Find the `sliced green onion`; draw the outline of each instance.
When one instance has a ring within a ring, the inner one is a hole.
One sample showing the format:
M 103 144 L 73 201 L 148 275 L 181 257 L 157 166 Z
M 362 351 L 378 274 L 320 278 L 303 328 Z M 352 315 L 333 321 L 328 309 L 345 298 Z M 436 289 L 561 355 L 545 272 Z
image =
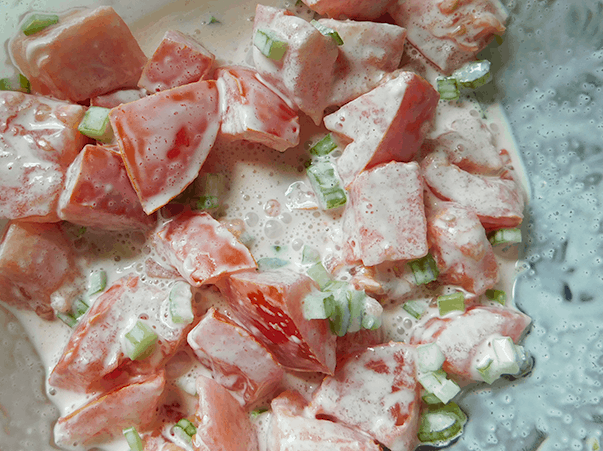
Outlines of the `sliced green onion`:
M 135 428 L 133 427 L 129 428 L 123 429 L 123 433 L 131 451 L 143 451 L 144 447 L 140 436 Z
M 113 131 L 109 119 L 109 115 L 110 109 L 96 106 L 90 106 L 88 109 L 78 127 L 79 132 L 84 135 L 103 143 L 110 143 L 113 138 Z
M 136 325 L 125 334 L 125 354 L 132 360 L 141 360 L 149 356 L 153 351 L 158 338 L 157 334 L 153 331 L 151 327 L 141 320 L 137 320 Z
M 446 404 L 458 394 L 461 389 L 455 382 L 448 379 L 446 373 L 442 370 L 419 374 L 417 379 L 423 386 L 427 392 L 431 393 L 439 399 L 441 403 Z
M 335 43 L 339 46 L 344 44 L 343 40 L 337 31 L 333 29 L 322 24 L 316 20 L 311 20 L 311 24 L 322 34 L 325 36 L 332 38 Z
M 432 255 L 428 253 L 427 255 L 423 257 L 409 262 L 408 264 L 413 273 L 415 280 L 416 284 L 419 285 L 426 284 L 433 281 L 437 280 L 439 273 L 436 263 Z
M 427 309 L 427 304 L 423 301 L 418 301 L 413 300 L 409 301 L 406 301 L 404 305 L 403 304 L 403 309 L 416 319 L 420 319 L 423 315 Z
M 433 372 L 439 370 L 444 362 L 445 358 L 437 343 L 430 343 L 417 346 L 418 365 L 420 370 L 424 372 Z
M 382 318 L 383 308 L 381 304 L 376 300 L 369 296 L 366 296 L 365 299 L 364 306 L 362 314 L 362 320 L 361 325 L 363 329 L 374 330 L 378 329 L 382 323 Z
M 347 332 L 354 332 L 359 331 L 362 327 L 362 323 L 363 317 L 367 296 L 365 292 L 351 289 L 353 290 L 348 290 L 348 307 L 350 314 L 350 323 Z
M 261 271 L 280 268 L 289 264 L 289 261 L 278 258 L 271 258 L 265 257 L 267 258 L 261 258 L 257 260 L 258 269 Z
M 349 299 L 347 290 L 345 288 L 334 291 L 333 293 L 334 303 L 334 312 L 330 319 L 330 328 L 332 333 L 340 337 L 344 336 L 348 331 L 351 321 L 351 314 L 349 308 Z
M 305 245 L 302 251 L 302 264 L 312 264 L 320 261 L 320 253 L 315 249 L 309 246 Z
M 219 199 L 215 196 L 208 195 L 204 195 L 199 197 L 196 203 L 196 208 L 199 210 L 209 210 L 214 209 L 219 207 Z
M 465 298 L 463 292 L 457 292 L 451 294 L 439 296 L 437 298 L 437 303 L 439 311 L 439 315 L 443 316 L 453 311 L 465 311 Z
M 442 404 L 441 400 L 431 392 L 424 392 L 426 393 L 422 396 L 422 400 L 427 404 L 431 405 L 438 404 Z
M 268 411 L 268 409 L 266 408 L 258 408 L 260 409 L 256 409 L 250 412 L 250 416 L 252 420 L 257 418 L 258 417 L 262 414 Z
M 258 29 L 256 32 L 254 39 L 254 46 L 265 56 L 276 61 L 280 61 L 288 50 L 288 43 L 281 40 L 273 33 L 271 31 Z
M 459 85 L 466 88 L 475 89 L 489 82 L 491 78 L 490 69 L 491 63 L 485 59 L 480 61 L 476 61 L 470 62 L 453 72 L 452 78 L 456 79 Z
M 107 285 L 107 273 L 103 270 L 98 270 L 100 271 L 95 271 L 90 274 L 89 283 L 88 295 L 93 295 L 104 291 Z
M 522 239 L 521 230 L 516 228 L 512 228 L 508 229 L 500 229 L 491 234 L 489 238 L 490 243 L 494 246 L 502 244 L 512 244 L 521 243 Z
M 528 355 L 525 351 L 522 346 L 515 345 L 510 337 L 498 337 L 491 340 L 491 351 L 478 364 L 476 368 L 478 372 L 486 383 L 491 384 L 504 374 L 508 374 L 513 375 L 518 374 L 528 359 Z
M 441 100 L 455 100 L 459 98 L 460 94 L 459 85 L 457 79 L 452 77 L 438 77 L 436 80 L 437 87 L 437 91 L 439 92 Z
M 12 77 L 0 79 L 0 90 L 7 91 L 17 91 L 25 93 L 31 93 L 31 86 L 29 81 L 23 74 L 19 74 Z
M 179 420 L 177 424 L 174 427 L 175 431 L 177 428 L 182 430 L 190 440 L 191 437 L 196 434 L 197 430 L 193 423 L 187 419 L 183 418 L 183 419 Z
M 497 302 L 504 306 L 506 303 L 506 292 L 502 290 L 491 289 L 487 289 L 485 293 L 486 297 L 489 299 Z
M 338 147 L 337 143 L 333 139 L 332 135 L 329 133 L 319 141 L 312 147 L 311 147 L 309 151 L 312 155 L 319 156 L 325 156 L 329 154 Z
M 311 184 L 323 209 L 330 209 L 339 207 L 343 205 L 347 202 L 347 196 L 334 166 L 330 161 L 319 161 L 311 164 L 307 169 L 307 174 Z
M 446 405 L 440 406 L 430 406 L 421 416 L 421 420 L 418 433 L 419 440 L 423 443 L 428 443 L 436 445 L 443 445 L 448 443 L 462 433 L 463 427 L 467 420 L 466 416 L 462 411 L 457 404 L 451 402 Z
M 313 291 L 305 296 L 302 301 L 302 306 L 304 318 L 308 320 L 319 319 L 326 319 L 331 317 L 335 312 L 335 302 L 333 294 L 326 292 Z
M 56 312 L 56 316 L 63 322 L 68 326 L 71 328 L 75 327 L 77 324 L 77 319 L 72 315 L 68 313 L 60 312 Z
M 42 14 L 38 13 L 36 14 L 32 14 L 22 26 L 22 32 L 27 36 L 40 32 L 46 28 L 59 22 L 59 16 L 52 14 Z
M 326 270 L 321 262 L 317 262 L 307 270 L 307 275 L 311 278 L 318 284 L 321 290 L 322 290 L 331 282 L 331 278 L 329 274 Z
M 74 318 L 78 319 L 88 311 L 89 307 L 89 306 L 84 300 L 80 299 L 76 299 L 73 303 L 72 308 L 72 310 Z
M 169 310 L 172 322 L 176 324 L 189 324 L 193 322 L 194 318 L 194 314 L 192 308 L 192 302 L 193 296 L 191 287 L 188 283 L 181 281 L 177 281 L 170 290 L 169 297 Z

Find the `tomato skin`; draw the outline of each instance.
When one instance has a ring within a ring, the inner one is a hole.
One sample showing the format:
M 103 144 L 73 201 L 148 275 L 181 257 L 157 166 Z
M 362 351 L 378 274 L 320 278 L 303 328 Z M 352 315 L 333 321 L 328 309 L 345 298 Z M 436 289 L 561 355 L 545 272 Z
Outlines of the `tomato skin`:
M 338 172 L 347 188 L 358 174 L 380 164 L 392 161 L 407 162 L 411 161 L 419 149 L 428 130 L 429 124 L 434 117 L 439 95 L 425 79 L 411 72 L 402 71 L 394 74 L 376 88 L 350 102 L 335 112 L 323 118 L 326 128 L 339 135 L 345 140 L 352 142 L 346 146 L 337 163 Z
M 299 371 L 315 371 L 332 374 L 335 366 L 335 335 L 331 334 L 327 320 L 306 320 L 303 315 L 302 303 L 304 296 L 317 287 L 314 281 L 305 275 L 280 269 L 260 272 L 245 272 L 234 274 L 218 283 L 219 288 L 226 297 L 236 318 L 264 344 L 282 366 Z
M 429 60 L 445 73 L 450 74 L 465 63 L 475 59 L 476 55 L 497 35 L 502 35 L 505 31 L 505 24 L 508 14 L 499 0 L 408 0 L 393 2 L 388 10 L 397 25 L 407 28 L 409 42 L 415 47 Z
M 343 225 L 349 260 L 354 261 L 362 260 L 364 266 L 373 266 L 386 261 L 410 260 L 422 257 L 427 254 L 427 224 L 425 216 L 423 197 L 423 183 L 418 164 L 414 162 L 409 163 L 391 162 L 360 173 L 351 185 L 349 192 L 349 203 L 344 214 Z
M 200 81 L 154 94 L 133 102 L 121 105 L 111 110 L 110 119 L 128 174 L 145 212 L 151 214 L 182 192 L 197 176 L 216 138 L 220 125 L 217 88 L 214 81 Z
M 435 342 L 440 348 L 446 359 L 442 367 L 447 373 L 454 374 L 468 380 L 481 380 L 475 373 L 473 360 L 480 345 L 493 336 L 510 336 L 516 344 L 529 325 L 531 320 L 528 316 L 518 311 L 500 307 L 479 306 L 469 307 L 463 314 L 441 318 L 431 318 L 421 327 L 415 328 L 416 332 L 411 338 L 411 344 L 417 345 Z
M 291 147 L 296 146 L 299 142 L 299 118 L 296 112 L 280 97 L 259 80 L 255 71 L 242 67 L 223 67 L 216 70 L 215 75 L 220 94 L 221 116 L 221 135 L 230 140 L 246 140 L 263 144 L 269 147 L 282 152 Z
M 334 376 L 327 376 L 319 387 L 306 411 L 316 417 L 333 419 L 360 430 L 368 434 L 390 449 L 414 449 L 419 422 L 420 398 L 420 388 L 416 378 L 416 352 L 413 346 L 402 343 L 391 342 L 389 343 L 366 348 L 348 355 L 337 369 Z
M 155 247 L 160 255 L 164 256 L 169 264 L 179 272 L 182 277 L 194 286 L 215 283 L 229 274 L 257 268 L 256 262 L 248 249 L 223 225 L 214 219 L 206 212 L 194 212 L 186 211 L 179 214 L 168 222 L 155 233 Z
M 178 31 L 168 29 L 153 55 L 147 62 L 142 71 L 138 86 L 151 93 L 157 92 L 205 79 L 210 71 L 215 60 L 215 56 L 192 38 Z
M 194 451 L 211 451 L 215 450 L 228 451 L 258 451 L 258 441 L 256 433 L 247 413 L 229 391 L 213 380 L 199 375 L 196 385 L 199 401 L 198 407 L 193 422 L 197 428 L 197 432 L 193 437 L 192 443 Z
M 147 59 L 125 22 L 121 18 L 111 7 L 102 6 L 95 9 L 76 9 L 61 15 L 59 23 L 29 36 L 20 33 L 12 39 L 9 45 L 16 64 L 22 72 L 30 80 L 32 92 L 74 102 L 78 102 L 123 88 L 135 88 L 144 64 Z
M 283 370 L 261 342 L 246 330 L 225 315 L 216 310 L 211 308 L 194 329 L 188 334 L 187 341 L 196 354 L 198 359 L 212 370 L 213 379 L 229 390 L 233 396 L 239 400 L 242 405 L 249 405 L 258 399 L 270 395 L 276 388 L 284 374 Z
M 143 211 L 138 198 L 127 175 L 121 156 L 101 146 L 86 145 L 67 171 L 65 187 L 59 199 L 59 215 L 62 219 L 77 224 L 107 230 L 148 229 L 155 224 L 155 215 L 148 215 Z
M 155 374 L 134 378 L 125 386 L 119 387 L 97 397 L 58 420 L 55 426 L 54 432 L 55 440 L 59 446 L 71 447 L 75 442 L 81 446 L 89 446 L 121 437 L 123 428 L 136 427 L 138 431 L 142 431 L 150 427 L 155 420 L 156 414 L 165 386 L 165 378 L 162 371 Z
M 498 265 L 494 252 L 483 227 L 476 213 L 452 202 L 437 202 L 437 206 L 433 206 L 428 209 L 428 237 L 430 245 L 430 251 L 437 263 L 440 272 L 438 279 L 441 283 L 457 285 L 479 296 L 497 283 L 499 275 Z
M 19 309 L 25 309 L 34 311 L 41 317 L 48 320 L 54 319 L 55 315 L 51 303 L 51 295 L 58 290 L 65 286 L 76 285 L 76 281 L 82 276 L 79 268 L 76 264 L 74 248 L 59 224 L 45 224 L 18 222 L 13 221 L 9 223 L 0 242 L 0 289 L 2 301 Z

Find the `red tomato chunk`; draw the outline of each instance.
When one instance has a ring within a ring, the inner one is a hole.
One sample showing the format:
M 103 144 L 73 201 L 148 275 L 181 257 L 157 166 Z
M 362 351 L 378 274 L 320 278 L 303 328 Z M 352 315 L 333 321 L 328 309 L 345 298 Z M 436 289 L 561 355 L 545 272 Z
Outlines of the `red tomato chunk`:
M 78 102 L 123 88 L 135 88 L 144 65 L 147 59 L 126 24 L 111 7 L 102 6 L 93 10 L 79 9 L 61 15 L 59 23 L 29 36 L 21 33 L 11 41 L 10 48 L 16 64 L 24 75 L 30 80 L 32 92 L 74 102 Z

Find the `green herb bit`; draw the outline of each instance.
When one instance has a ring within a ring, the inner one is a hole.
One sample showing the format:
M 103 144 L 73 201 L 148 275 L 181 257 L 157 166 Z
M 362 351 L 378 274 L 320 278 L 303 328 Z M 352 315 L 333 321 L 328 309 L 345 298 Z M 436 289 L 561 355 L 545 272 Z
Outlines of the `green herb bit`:
M 268 409 L 266 408 L 259 408 L 250 412 L 250 418 L 253 420 L 260 416 L 262 414 L 268 411 Z
M 141 360 L 148 357 L 153 351 L 158 338 L 157 334 L 153 331 L 151 327 L 141 320 L 137 320 L 137 321 L 133 328 L 125 334 L 125 346 L 126 344 L 125 354 L 132 360 Z
M 188 283 L 181 281 L 177 281 L 170 290 L 169 297 L 169 311 L 173 323 L 178 324 L 189 324 L 193 322 L 194 318 L 194 314 L 192 310 L 192 302 L 193 296 L 191 288 Z
M 318 262 L 313 265 L 307 270 L 307 275 L 315 281 L 319 286 L 321 290 L 325 289 L 327 285 L 331 282 L 331 278 L 329 274 L 326 270 L 321 262 Z
M 333 209 L 344 205 L 347 201 L 347 196 L 333 164 L 327 161 L 313 162 L 307 169 L 307 175 L 323 209 Z
M 412 271 L 417 285 L 426 284 L 436 280 L 439 274 L 439 269 L 438 271 L 437 265 L 432 255 L 428 253 L 427 255 L 421 258 L 412 261 L 408 263 L 409 266 Z
M 443 316 L 453 311 L 465 311 L 465 298 L 463 292 L 457 292 L 451 294 L 439 296 L 437 299 L 437 303 L 439 310 L 440 316 Z
M 446 405 L 440 406 L 429 406 L 427 410 L 422 414 L 418 433 L 418 437 L 421 442 L 433 444 L 438 446 L 446 444 L 461 434 L 467 418 L 457 404 L 451 402 Z
M 27 36 L 37 33 L 45 29 L 50 26 L 55 24 L 59 22 L 59 16 L 52 14 L 46 14 L 36 13 L 28 17 L 27 21 L 23 24 L 22 28 L 22 32 Z
M 61 312 L 57 312 L 56 314 L 57 318 L 58 318 L 68 326 L 72 328 L 76 326 L 78 322 L 76 318 L 72 315 L 68 313 Z
M 453 72 L 452 77 L 456 79 L 459 85 L 466 88 L 475 89 L 487 83 L 491 80 L 490 70 L 491 64 L 488 60 L 481 60 L 468 63 Z
M 439 92 L 441 100 L 455 100 L 459 98 L 460 94 L 459 85 L 457 79 L 452 77 L 439 77 L 436 79 L 437 91 Z
M 221 24 L 221 22 L 213 16 L 211 16 L 209 20 L 208 24 Z
M 88 109 L 78 127 L 79 132 L 102 143 L 110 143 L 113 139 L 113 131 L 110 124 L 109 115 L 110 109 L 96 106 L 90 106 Z
M 183 419 L 179 420 L 175 426 L 173 427 L 182 429 L 184 432 L 189 438 L 196 434 L 197 430 L 193 423 L 187 419 L 183 418 Z
M 215 209 L 219 207 L 219 199 L 215 196 L 207 195 L 203 195 L 198 198 L 196 205 L 197 210 L 210 210 Z
M 423 301 L 410 300 L 404 303 L 403 309 L 412 316 L 417 319 L 421 318 L 427 309 L 427 304 Z
M 506 303 L 506 292 L 502 290 L 491 289 L 487 289 L 485 293 L 486 297 L 489 299 L 499 303 L 504 306 Z
M 329 37 L 339 46 L 344 44 L 343 40 L 337 31 L 333 29 L 322 24 L 316 20 L 311 20 L 311 24 L 323 35 Z
M 288 43 L 279 39 L 275 34 L 270 31 L 258 29 L 256 32 L 254 39 L 254 46 L 265 56 L 276 61 L 280 61 L 284 56 L 288 48 Z
M 289 264 L 289 261 L 278 258 L 272 257 L 274 258 L 267 257 L 265 258 L 261 258 L 257 260 L 258 270 L 263 271 L 273 269 L 277 269 L 285 266 Z
M 123 434 L 129 446 L 131 451 L 143 451 L 144 447 L 140 436 L 135 428 L 132 427 L 130 428 L 123 429 Z
M 312 264 L 320 261 L 320 253 L 315 249 L 309 246 L 305 245 L 303 248 L 302 253 L 302 264 Z
M 507 229 L 501 229 L 497 230 L 490 235 L 489 238 L 490 243 L 494 246 L 503 244 L 507 245 L 521 243 L 522 239 L 521 230 L 517 228 L 509 228 Z
M 26 93 L 31 93 L 31 86 L 29 81 L 23 74 L 19 74 L 8 78 L 4 78 L 0 79 L 0 90 L 5 91 L 16 91 Z
M 329 133 L 319 141 L 311 147 L 309 151 L 312 155 L 319 156 L 325 156 L 329 154 L 338 147 L 337 143 L 334 141 L 331 133 Z
M 103 270 L 98 270 L 100 271 L 95 271 L 90 274 L 89 283 L 88 295 L 93 295 L 104 291 L 107 285 L 107 273 Z

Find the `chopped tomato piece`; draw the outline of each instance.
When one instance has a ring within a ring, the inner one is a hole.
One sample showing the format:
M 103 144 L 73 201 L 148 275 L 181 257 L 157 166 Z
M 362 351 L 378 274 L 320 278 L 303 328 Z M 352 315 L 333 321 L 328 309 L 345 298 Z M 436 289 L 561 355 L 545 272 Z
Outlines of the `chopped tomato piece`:
M 379 328 L 374 330 L 366 329 L 362 329 L 353 333 L 348 333 L 341 337 L 337 337 L 337 363 L 338 367 L 346 360 L 348 355 L 362 351 L 369 347 L 373 347 L 380 344 L 384 343 L 384 337 L 383 328 Z
M 410 163 L 391 162 L 361 173 L 352 184 L 349 193 L 349 204 L 344 213 L 343 226 L 351 261 L 361 260 L 365 266 L 373 266 L 385 261 L 408 260 L 419 258 L 427 254 L 427 227 L 423 199 L 423 183 L 418 164 L 414 162 Z
M 168 222 L 156 232 L 155 243 L 157 251 L 193 286 L 200 286 L 204 284 L 214 283 L 228 274 L 256 268 L 256 263 L 248 249 L 225 227 L 207 213 L 183 212 Z
M 339 451 L 380 451 L 380 447 L 374 440 L 359 431 L 342 424 L 331 421 L 313 418 L 308 418 L 303 415 L 304 398 L 298 393 L 289 391 L 283 393 L 271 402 L 272 412 L 270 423 L 268 442 L 271 451 L 322 451 L 326 450 Z
M 413 347 L 403 343 L 392 342 L 382 345 L 371 347 L 348 356 L 347 360 L 338 368 L 334 376 L 329 376 L 324 379 L 307 409 L 308 413 L 324 418 L 334 419 L 368 434 L 390 449 L 395 450 L 415 449 L 420 405 L 419 386 L 416 380 L 416 351 Z
M 246 330 L 225 315 L 212 308 L 189 334 L 187 340 L 189 344 L 201 362 L 212 369 L 212 375 L 214 380 L 229 390 L 243 405 L 250 404 L 260 398 L 272 393 L 283 376 L 284 371 L 261 342 Z
M 166 318 L 169 305 L 168 291 L 153 285 L 142 283 L 137 276 L 126 276 L 117 281 L 97 299 L 80 321 L 63 351 L 62 355 L 49 377 L 49 385 L 79 392 L 89 392 L 114 386 L 122 381 L 120 375 L 144 373 L 148 374 L 163 366 L 185 340 L 192 325 L 174 324 Z M 145 359 L 132 361 L 122 351 L 122 336 L 140 319 L 146 322 L 158 336 L 158 341 L 152 354 Z
M 316 287 L 315 282 L 305 275 L 282 269 L 259 272 L 245 272 L 232 275 L 218 284 L 220 289 L 226 297 L 238 320 L 260 340 L 264 343 L 281 365 L 299 371 L 316 371 L 332 374 L 335 366 L 335 335 L 331 334 L 327 320 L 305 320 L 303 313 L 302 299 Z
M 78 102 L 123 88 L 135 88 L 146 60 L 145 56 L 128 27 L 112 7 L 102 6 L 95 9 L 76 9 L 62 15 L 58 23 L 29 36 L 20 33 L 11 40 L 10 47 L 15 63 L 31 83 L 32 92 L 72 101 Z
M 470 380 L 483 380 L 476 369 L 476 356 L 479 351 L 480 346 L 492 337 L 501 336 L 507 336 L 512 338 L 515 343 L 519 340 L 531 321 L 528 316 L 518 311 L 500 307 L 475 306 L 469 308 L 464 312 L 457 315 L 444 318 L 437 317 L 428 319 L 423 326 L 415 328 L 416 333 L 411 338 L 411 344 L 437 343 L 446 359 L 442 368 L 448 373 L 454 374 Z
M 344 19 L 348 18 L 358 20 L 371 20 L 378 19 L 386 13 L 393 0 L 373 0 L 369 1 L 363 0 L 303 0 L 308 7 L 322 15 L 326 15 L 333 18 L 340 18 Z
M 28 309 L 34 311 L 41 317 L 45 319 L 54 319 L 54 313 L 51 304 L 54 293 L 66 286 L 72 286 L 81 275 L 79 268 L 75 262 L 75 257 L 73 248 L 67 237 L 58 224 L 43 224 L 16 222 L 10 222 L 0 243 L 0 299 L 10 305 L 20 309 Z
M 488 175 L 498 174 L 502 169 L 504 165 L 502 156 L 497 150 L 494 144 L 494 139 L 487 127 L 480 119 L 468 117 L 455 120 L 450 126 L 450 130 L 443 133 L 433 140 L 425 140 L 426 148 L 432 151 L 442 151 L 446 153 L 450 162 L 467 172 Z
M 97 106 L 111 109 L 125 103 L 133 102 L 142 98 L 147 95 L 145 91 L 141 89 L 128 89 L 124 90 L 118 90 L 111 93 L 91 98 L 90 101 L 90 106 Z
M 421 164 L 424 178 L 426 183 L 437 196 L 442 199 L 455 202 L 476 212 L 476 213 L 486 230 L 517 227 L 522 221 L 523 217 L 524 200 L 521 190 L 515 181 L 503 178 L 469 173 L 450 163 L 444 154 L 437 152 L 427 156 Z
M 448 75 L 468 61 L 474 60 L 476 55 L 497 35 L 502 35 L 505 31 L 504 24 L 508 16 L 504 6 L 497 0 L 407 0 L 403 1 L 394 1 L 389 11 L 397 24 L 408 29 L 408 39 L 423 55 L 437 66 Z
M 250 69 L 239 67 L 218 68 L 215 75 L 220 96 L 220 106 L 222 118 L 221 133 L 229 139 L 238 140 L 244 139 L 253 142 L 257 142 L 282 152 L 299 143 L 299 118 L 297 114 L 284 100 L 258 80 L 256 72 Z
M 192 38 L 178 31 L 168 30 L 151 58 L 144 67 L 139 81 L 138 86 L 152 93 L 161 91 L 201 80 L 208 74 L 215 60 L 215 56 Z
M 323 117 L 324 110 L 328 104 L 328 99 L 331 89 L 331 78 L 338 53 L 337 46 L 333 39 L 323 35 L 313 26 L 304 19 L 297 17 L 284 10 L 266 6 L 257 5 L 253 31 L 255 37 L 258 30 L 268 31 L 274 35 L 276 39 L 287 44 L 287 49 L 281 60 L 275 60 L 263 55 L 257 47 L 253 46 L 253 57 L 255 66 L 262 78 L 274 86 L 291 100 L 318 125 Z
M 42 97 L 18 92 L 0 91 L 0 152 L 3 162 L 0 168 L 0 217 L 11 219 L 21 219 L 40 222 L 59 222 L 56 209 L 66 170 L 88 140 L 78 132 L 77 128 L 85 113 L 85 107 Z
M 474 212 L 456 204 L 448 202 L 440 202 L 428 210 L 428 236 L 430 244 L 430 252 L 436 261 L 440 273 L 437 279 L 441 282 L 460 286 L 466 290 L 478 295 L 482 294 L 488 289 L 493 287 L 498 280 L 498 265 L 494 252 L 478 217 Z
M 89 446 L 121 437 L 123 428 L 136 427 L 139 432 L 149 427 L 155 419 L 156 413 L 165 385 L 165 378 L 163 372 L 147 376 L 134 378 L 129 385 L 115 389 L 94 399 L 86 404 L 58 420 L 55 426 L 54 433 L 56 444 L 62 447 Z
M 197 176 L 215 140 L 220 124 L 218 104 L 218 92 L 214 81 L 201 81 L 165 91 L 111 109 L 110 118 L 129 176 L 142 204 L 144 211 L 149 214 L 166 204 L 185 189 Z
M 213 380 L 200 376 L 196 383 L 199 402 L 194 422 L 197 428 L 197 432 L 193 437 L 193 449 L 201 451 L 258 451 L 258 442 L 256 433 L 247 413 L 229 391 Z
M 332 90 L 329 104 L 342 105 L 373 89 L 381 82 L 385 75 L 394 71 L 399 67 L 403 53 L 406 40 L 406 30 L 395 25 L 383 23 L 367 22 L 360 22 L 347 20 L 319 19 L 319 23 L 336 31 L 340 36 L 343 42 L 338 48 L 339 53 L 335 65 Z
M 155 221 L 154 215 L 149 216 L 143 211 L 138 198 L 127 175 L 121 156 L 110 151 L 100 146 L 87 145 L 80 153 L 68 170 L 64 189 L 59 201 L 59 216 L 63 219 L 78 224 L 108 230 L 125 230 L 135 228 L 148 228 L 154 225 Z
M 422 143 L 439 100 L 439 95 L 427 81 L 412 72 L 401 72 L 394 77 L 342 107 L 336 112 L 324 118 L 326 128 L 354 142 L 347 145 L 337 163 L 339 172 L 344 183 L 347 187 L 360 172 L 382 163 L 393 161 L 408 162 L 414 157 Z

